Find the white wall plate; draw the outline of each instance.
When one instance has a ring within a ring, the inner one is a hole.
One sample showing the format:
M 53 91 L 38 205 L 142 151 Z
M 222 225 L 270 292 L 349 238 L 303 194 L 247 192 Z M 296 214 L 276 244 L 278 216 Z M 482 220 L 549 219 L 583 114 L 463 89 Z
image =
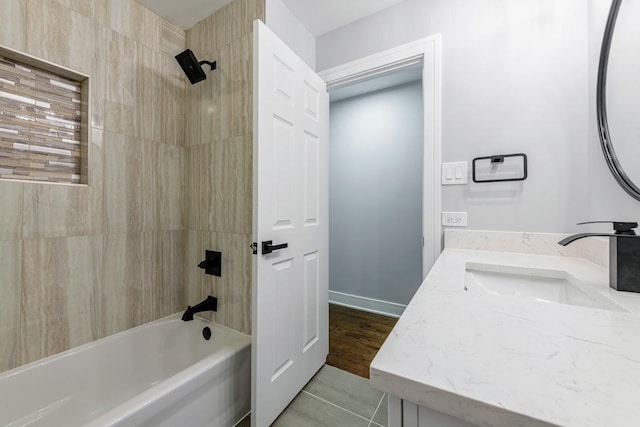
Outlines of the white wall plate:
M 468 181 L 468 164 L 465 160 L 464 162 L 456 162 L 442 163 L 442 173 L 441 177 L 442 181 L 442 185 L 466 185 Z

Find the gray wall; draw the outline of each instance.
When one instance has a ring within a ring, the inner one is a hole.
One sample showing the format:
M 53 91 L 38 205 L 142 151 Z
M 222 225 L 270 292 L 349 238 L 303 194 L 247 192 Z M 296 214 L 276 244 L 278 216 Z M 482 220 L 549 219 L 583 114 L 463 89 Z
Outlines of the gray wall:
M 316 38 L 306 27 L 287 7 L 281 0 L 266 0 L 265 4 L 266 24 L 272 31 L 310 67 L 315 71 L 316 65 Z
M 588 95 L 589 72 L 588 47 L 588 3 L 581 0 L 407 0 L 402 3 L 317 38 L 317 69 L 322 70 L 436 33 L 442 33 L 443 61 L 443 106 L 442 127 L 443 161 L 470 161 L 476 156 L 503 153 L 525 152 L 529 157 L 529 180 L 519 184 L 475 184 L 443 187 L 443 210 L 465 211 L 469 213 L 469 228 L 480 229 L 559 232 L 576 230 L 575 222 L 592 217 L 585 214 L 588 205 L 587 188 Z
M 365 297 L 403 304 L 407 304 L 422 280 L 422 187 L 423 125 L 422 82 L 415 82 L 336 102 L 331 104 L 330 161 L 330 290 Z

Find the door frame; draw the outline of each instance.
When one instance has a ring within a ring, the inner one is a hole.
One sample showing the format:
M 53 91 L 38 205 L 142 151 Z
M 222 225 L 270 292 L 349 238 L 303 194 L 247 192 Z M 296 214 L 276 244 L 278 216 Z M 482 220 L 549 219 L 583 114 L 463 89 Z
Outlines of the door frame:
M 421 64 L 422 69 L 424 124 L 423 193 L 423 243 L 422 266 L 423 278 L 426 276 L 438 257 L 442 249 L 441 202 L 441 86 L 441 35 L 437 34 L 405 44 L 328 69 L 318 73 L 326 81 L 328 90 L 365 80 L 386 73 Z

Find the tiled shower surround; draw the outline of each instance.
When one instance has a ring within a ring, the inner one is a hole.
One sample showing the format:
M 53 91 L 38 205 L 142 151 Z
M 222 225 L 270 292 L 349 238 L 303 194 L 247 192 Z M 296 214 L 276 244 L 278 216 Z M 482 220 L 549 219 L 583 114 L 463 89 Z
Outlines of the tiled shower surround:
M 264 0 L 235 0 L 186 32 L 187 45 L 197 56 L 199 60 L 217 60 L 217 70 L 208 73 L 207 80 L 187 88 L 187 141 L 185 155 L 186 210 L 184 219 L 186 227 L 185 297 L 191 306 L 211 294 L 222 300 L 213 320 L 245 333 L 251 332 L 251 278 L 252 256 L 250 248 L 252 240 L 252 157 L 253 101 L 252 82 L 253 68 L 252 55 L 253 21 L 257 18 L 264 20 Z M 206 276 L 193 267 L 203 260 L 205 248 L 222 251 L 222 277 Z
M 87 186 L 0 181 L 0 372 L 173 313 L 197 302 L 202 295 L 211 294 L 219 298 L 218 322 L 250 333 L 251 254 L 248 250 L 251 230 L 251 23 L 256 17 L 264 18 L 264 0 L 235 0 L 191 30 L 185 43 L 185 33 L 132 0 L 1 0 L 0 44 L 91 76 L 91 123 Z M 191 87 L 173 57 L 187 46 L 202 59 L 216 59 L 219 65 L 202 84 Z M 203 259 L 205 248 L 223 251 L 223 277 L 205 277 L 196 264 Z

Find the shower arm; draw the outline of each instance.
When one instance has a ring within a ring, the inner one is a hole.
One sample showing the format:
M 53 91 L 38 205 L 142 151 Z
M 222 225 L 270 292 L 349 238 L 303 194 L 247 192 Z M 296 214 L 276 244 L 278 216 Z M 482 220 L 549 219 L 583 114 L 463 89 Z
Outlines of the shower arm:
M 198 63 L 201 65 L 205 64 L 210 66 L 211 68 L 211 70 L 215 70 L 217 66 L 217 65 L 216 61 L 211 61 L 213 62 L 203 60 Z

